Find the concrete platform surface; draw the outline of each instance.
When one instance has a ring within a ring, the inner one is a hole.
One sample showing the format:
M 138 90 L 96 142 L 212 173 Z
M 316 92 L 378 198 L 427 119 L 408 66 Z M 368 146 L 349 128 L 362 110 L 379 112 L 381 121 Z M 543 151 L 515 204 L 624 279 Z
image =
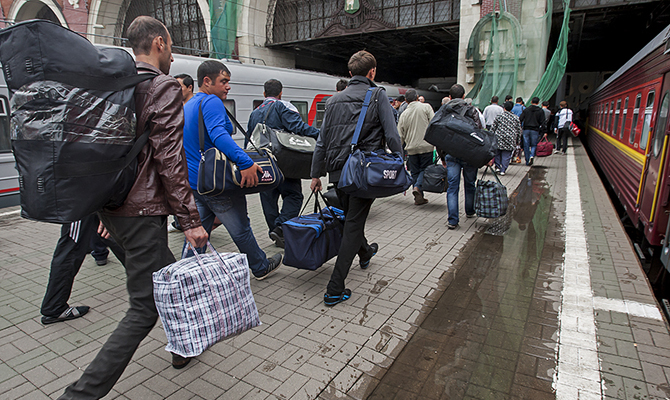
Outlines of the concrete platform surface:
M 315 272 L 283 266 L 270 279 L 251 282 L 263 325 L 211 347 L 183 370 L 173 370 L 160 322 L 145 340 L 107 399 L 510 399 L 670 399 L 670 338 L 668 327 L 606 193 L 581 144 L 576 140 L 565 155 L 537 158 L 533 167 L 512 165 L 502 179 L 510 196 L 509 215 L 495 220 L 465 217 L 462 187 L 460 228 L 446 229 L 446 203 L 444 194 L 427 194 L 430 203 L 415 207 L 411 194 L 376 200 L 368 220 L 366 236 L 381 247 L 367 270 L 361 270 L 356 259 L 347 280 L 352 298 L 330 309 L 322 302 L 334 259 Z M 99 266 L 88 256 L 77 277 L 70 304 L 92 306 L 90 313 L 77 320 L 45 326 L 41 325 L 39 311 L 60 226 L 23 220 L 13 208 L 0 212 L 0 399 L 56 399 L 66 386 L 78 378 L 125 313 L 127 302 L 124 267 L 112 256 L 107 266 Z M 249 212 L 256 238 L 269 256 L 278 251 L 269 240 L 258 196 L 248 196 Z M 224 227 L 212 234 L 212 242 L 219 251 L 237 251 Z M 172 233 L 169 244 L 176 255 L 181 253 L 183 234 Z

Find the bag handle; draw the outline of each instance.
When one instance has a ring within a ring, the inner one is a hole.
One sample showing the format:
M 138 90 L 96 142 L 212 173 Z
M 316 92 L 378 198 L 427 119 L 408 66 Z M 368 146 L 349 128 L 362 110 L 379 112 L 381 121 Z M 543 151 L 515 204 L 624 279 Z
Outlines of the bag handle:
M 483 173 L 481 179 L 484 180 L 484 178 L 488 170 L 490 169 L 497 182 L 501 185 L 504 186 L 499 179 L 498 176 L 493 168 L 487 165 L 486 168 Z
M 366 93 L 362 108 L 359 117 L 352 140 L 351 145 L 351 152 L 353 153 L 354 149 L 358 142 L 365 117 L 369 106 L 371 97 L 374 90 L 374 87 L 369 87 Z

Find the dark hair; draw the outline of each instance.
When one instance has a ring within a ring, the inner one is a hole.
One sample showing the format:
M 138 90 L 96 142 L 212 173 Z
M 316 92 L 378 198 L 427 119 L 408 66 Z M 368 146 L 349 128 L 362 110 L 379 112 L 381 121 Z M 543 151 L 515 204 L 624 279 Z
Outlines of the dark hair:
M 169 34 L 166 27 L 161 22 L 154 18 L 147 16 L 139 16 L 133 20 L 133 21 L 128 28 L 126 33 L 129 43 L 135 54 L 148 55 L 150 54 L 153 40 L 160 35 L 167 44 Z
M 204 78 L 209 77 L 213 81 L 222 73 L 226 73 L 230 76 L 230 71 L 224 64 L 219 61 L 213 60 L 208 60 L 201 63 L 197 71 L 198 81 L 198 85 L 201 86 L 204 84 Z
M 350 57 L 348 64 L 348 68 L 352 75 L 354 76 L 358 75 L 362 76 L 366 76 L 370 70 L 377 66 L 375 57 L 370 53 L 362 49 Z
M 543 101 L 542 104 L 542 106 L 549 107 L 549 103 L 550 105 L 549 101 Z
M 407 102 L 409 103 L 417 100 L 418 96 L 417 91 L 414 89 L 410 89 L 406 91 L 405 96 Z
M 491 103 L 497 103 L 499 100 L 498 96 L 493 96 L 491 100 Z
M 465 90 L 463 86 L 459 84 L 455 84 L 450 88 L 449 93 L 452 100 L 454 99 L 463 98 L 464 98 L 465 94 Z
M 517 97 L 516 99 L 516 103 L 523 103 L 523 101 L 522 97 Z
M 505 102 L 511 100 L 512 98 L 512 96 L 511 95 L 507 95 L 505 98 Z
M 510 101 L 506 101 L 503 106 L 506 111 L 511 111 L 513 109 L 514 105 L 515 104 Z
M 399 95 L 396 99 L 396 101 L 402 102 L 401 103 L 406 101 L 406 99 L 404 95 Z
M 274 79 L 270 79 L 264 83 L 264 88 L 265 96 L 268 97 L 277 97 L 282 92 L 283 88 L 282 83 L 278 80 Z
M 533 97 L 531 100 L 531 104 L 539 104 L 540 100 L 539 97 Z
M 184 86 L 189 87 L 189 86 L 193 88 L 194 82 L 191 76 L 187 74 L 180 74 L 173 77 L 176 79 L 182 79 Z
M 348 85 L 348 80 L 344 79 L 340 79 L 336 84 L 336 91 L 338 91 L 339 92 L 345 90 Z

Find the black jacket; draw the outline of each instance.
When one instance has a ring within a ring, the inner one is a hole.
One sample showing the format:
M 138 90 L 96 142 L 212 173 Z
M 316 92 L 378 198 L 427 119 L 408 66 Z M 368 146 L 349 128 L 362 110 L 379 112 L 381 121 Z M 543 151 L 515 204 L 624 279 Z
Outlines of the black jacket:
M 542 126 L 546 124 L 546 120 L 544 111 L 540 107 L 531 104 L 530 106 L 525 109 L 522 113 L 520 117 L 520 121 L 522 124 L 524 130 L 530 130 L 539 131 Z
M 362 107 L 367 89 L 376 86 L 371 80 L 362 76 L 354 76 L 345 90 L 336 94 L 327 100 L 323 122 L 312 159 L 311 176 L 317 178 L 324 176 L 327 171 L 331 182 L 338 182 L 343 167 L 351 152 L 351 143 Z M 377 88 L 373 93 L 362 128 L 357 148 L 366 151 L 371 151 L 383 149 L 387 146 L 393 152 L 402 152 L 402 148 L 391 106 L 384 88 Z

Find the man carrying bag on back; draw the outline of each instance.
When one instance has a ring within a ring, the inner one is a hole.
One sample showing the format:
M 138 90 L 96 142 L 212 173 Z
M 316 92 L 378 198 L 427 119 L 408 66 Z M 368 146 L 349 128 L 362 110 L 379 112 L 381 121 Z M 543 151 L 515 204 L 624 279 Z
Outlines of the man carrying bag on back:
M 345 281 L 354 258 L 358 253 L 361 268 L 366 269 L 379 248 L 376 243 L 368 244 L 364 234 L 365 223 L 374 199 L 356 197 L 346 193 L 337 187 L 344 166 L 352 150 L 347 144 L 351 143 L 368 88 L 376 88 L 374 81 L 376 74 L 376 60 L 373 55 L 366 51 L 359 51 L 350 58 L 348 66 L 352 78 L 347 88 L 328 99 L 321 129 L 314 153 L 311 171 L 312 180 L 311 191 L 323 189 L 320 177 L 328 173 L 330 182 L 335 184 L 337 194 L 345 214 L 345 221 L 341 246 L 324 299 L 325 306 L 333 306 L 350 298 L 352 291 L 345 288 Z M 402 148 L 391 107 L 384 89 L 380 88 L 373 90 L 372 100 L 364 120 L 357 145 L 357 149 L 373 151 L 387 147 L 393 152 L 401 152 Z

